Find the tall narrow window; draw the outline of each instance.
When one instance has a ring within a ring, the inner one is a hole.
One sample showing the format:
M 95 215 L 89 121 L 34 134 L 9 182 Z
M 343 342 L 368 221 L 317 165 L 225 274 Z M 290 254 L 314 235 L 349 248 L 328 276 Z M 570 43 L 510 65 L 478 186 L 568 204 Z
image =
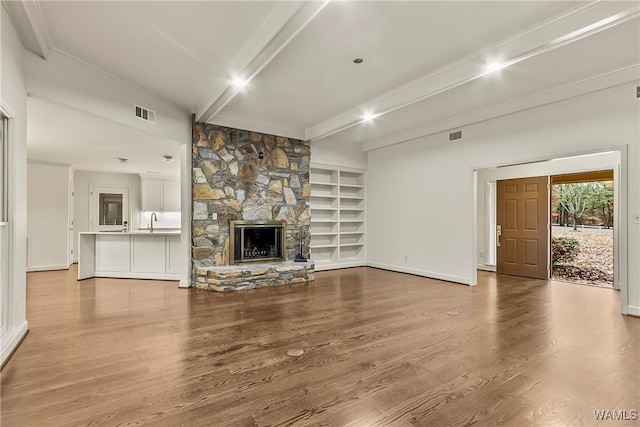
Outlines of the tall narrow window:
M 9 183 L 8 166 L 9 144 L 8 137 L 9 119 L 0 113 L 0 291 L 0 335 L 3 337 L 8 325 L 9 301 L 10 265 L 11 255 L 9 250 L 8 203 L 8 193 Z
M 0 152 L 0 190 L 1 194 L 0 201 L 0 222 L 4 222 L 8 221 L 8 167 L 7 163 L 8 155 L 8 144 L 7 139 L 8 119 L 0 114 L 0 145 L 1 143 Z
M 496 218 L 496 181 L 487 182 L 486 201 L 486 208 L 487 230 L 488 230 L 486 250 L 485 265 L 496 265 L 496 227 L 497 223 Z

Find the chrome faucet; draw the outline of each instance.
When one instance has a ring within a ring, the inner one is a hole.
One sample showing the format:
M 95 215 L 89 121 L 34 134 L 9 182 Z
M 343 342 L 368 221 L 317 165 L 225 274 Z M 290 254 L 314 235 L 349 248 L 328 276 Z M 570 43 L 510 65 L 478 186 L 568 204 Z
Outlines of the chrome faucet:
M 152 212 L 150 219 L 150 231 L 153 232 L 154 230 L 153 226 L 154 218 L 157 223 L 157 214 L 154 212 Z

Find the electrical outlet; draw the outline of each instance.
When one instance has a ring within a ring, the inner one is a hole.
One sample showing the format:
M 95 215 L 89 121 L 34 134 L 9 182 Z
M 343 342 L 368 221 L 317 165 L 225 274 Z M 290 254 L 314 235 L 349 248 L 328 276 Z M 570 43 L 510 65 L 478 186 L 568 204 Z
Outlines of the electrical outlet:
M 211 219 L 213 220 L 217 220 L 217 213 L 212 213 L 211 215 Z
M 640 214 L 637 213 L 633 215 L 633 223 L 636 224 L 640 224 Z
M 479 253 L 479 257 L 483 257 L 484 255 L 484 254 L 481 250 Z

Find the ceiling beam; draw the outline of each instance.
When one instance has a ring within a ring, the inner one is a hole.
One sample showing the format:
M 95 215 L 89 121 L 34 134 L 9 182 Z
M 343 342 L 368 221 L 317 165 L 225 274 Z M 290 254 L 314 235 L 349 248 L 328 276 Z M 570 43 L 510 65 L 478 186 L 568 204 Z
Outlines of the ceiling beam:
M 388 136 L 364 142 L 363 151 L 369 151 L 414 140 L 441 133 L 460 129 L 464 126 L 468 126 L 511 114 L 583 95 L 605 89 L 637 81 L 640 74 L 640 64 L 629 66 L 586 79 L 557 87 L 521 98 L 483 108 L 454 117 L 428 123 Z
M 243 88 L 235 86 L 232 80 L 235 76 L 247 83 L 264 69 L 300 32 L 329 2 L 328 0 L 320 1 L 296 2 L 280 2 L 240 51 L 229 76 L 226 82 L 220 82 L 213 87 L 203 99 L 196 108 L 196 121 L 211 122 L 220 112 L 237 94 Z
M 630 7 L 630 3 L 622 2 L 594 2 L 579 7 L 485 50 L 477 52 L 454 63 L 419 78 L 384 94 L 363 104 L 315 125 L 305 129 L 305 139 L 315 141 L 340 132 L 363 123 L 364 113 L 373 114 L 377 117 L 400 109 L 463 85 L 490 74 L 486 66 L 491 62 L 500 59 L 501 69 L 562 47 L 633 19 L 637 19 L 640 14 L 640 7 L 637 3 Z M 368 149 L 379 148 L 381 142 L 376 140 L 374 144 L 364 144 Z
M 6 7 L 10 17 L 19 34 L 22 42 L 25 48 L 44 59 L 48 59 L 50 50 L 53 46 L 52 40 L 46 20 L 41 6 L 39 1 L 23 1 L 14 1 L 2 2 Z

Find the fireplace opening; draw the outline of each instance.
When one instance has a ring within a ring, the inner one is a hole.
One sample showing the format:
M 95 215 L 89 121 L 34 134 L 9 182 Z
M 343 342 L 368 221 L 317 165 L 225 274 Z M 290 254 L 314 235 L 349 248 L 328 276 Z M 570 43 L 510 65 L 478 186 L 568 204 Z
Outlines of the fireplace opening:
M 230 263 L 233 264 L 251 262 L 284 261 L 286 257 L 284 249 L 285 233 L 285 222 L 241 221 L 230 221 Z

